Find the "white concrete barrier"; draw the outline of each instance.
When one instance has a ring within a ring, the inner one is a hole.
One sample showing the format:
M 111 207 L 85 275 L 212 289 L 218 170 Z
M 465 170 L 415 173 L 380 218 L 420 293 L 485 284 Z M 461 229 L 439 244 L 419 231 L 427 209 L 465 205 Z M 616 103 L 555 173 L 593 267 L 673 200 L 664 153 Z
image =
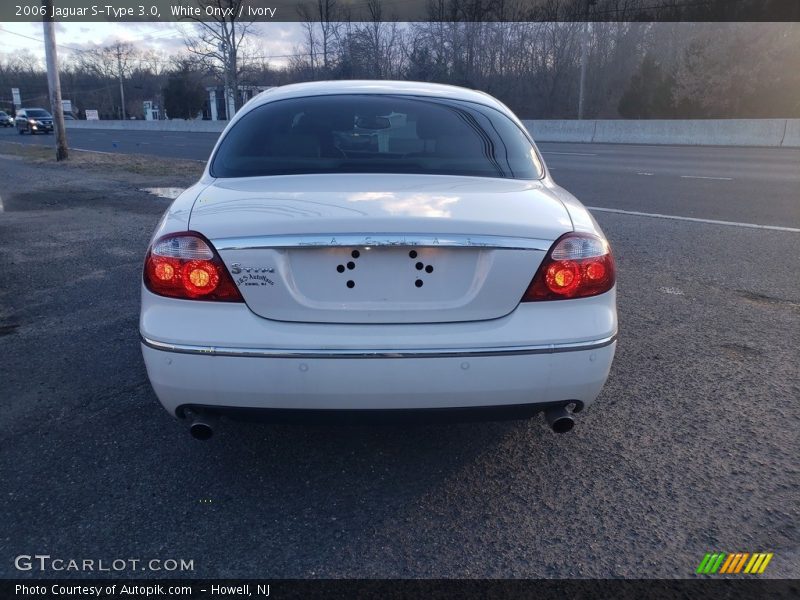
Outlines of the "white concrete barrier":
M 589 143 L 593 139 L 597 121 L 591 120 L 525 120 L 523 123 L 536 141 L 561 141 L 566 142 Z
M 65 122 L 66 129 L 93 129 L 116 130 L 149 131 L 171 131 L 194 132 L 211 132 L 220 133 L 227 125 L 227 121 L 193 120 L 162 120 L 156 121 L 134 120 L 101 120 L 93 121 L 75 120 Z
M 784 147 L 800 147 L 800 119 L 790 119 L 786 121 L 786 126 L 781 145 Z
M 529 120 L 522 121 L 537 142 L 615 143 L 623 144 L 704 145 L 737 146 L 800 147 L 800 119 L 706 119 L 700 120 Z M 113 120 L 83 121 L 66 121 L 67 129 L 92 129 L 150 131 L 203 132 L 220 133 L 225 127 L 228 121 L 180 120 L 156 121 L 129 121 Z
M 690 145 L 749 146 L 781 147 L 800 147 L 800 119 L 704 119 L 700 120 L 595 120 L 573 121 L 549 120 L 527 120 L 523 122 L 537 142 L 567 142 L 637 144 Z
M 637 121 L 599 120 L 593 141 L 597 143 L 631 143 L 685 145 L 752 146 L 780 146 L 786 121 L 778 119 L 748 120 L 736 119 L 724 120 L 655 120 Z

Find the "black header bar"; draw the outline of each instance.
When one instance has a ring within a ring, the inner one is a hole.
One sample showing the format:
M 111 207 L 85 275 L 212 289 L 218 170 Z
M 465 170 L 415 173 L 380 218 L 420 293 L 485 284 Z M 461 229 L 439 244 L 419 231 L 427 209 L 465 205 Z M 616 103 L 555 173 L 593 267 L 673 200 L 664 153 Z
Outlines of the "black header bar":
M 800 21 L 800 0 L 625 0 L 507 0 L 503 1 L 483 0 L 341 0 L 336 5 L 336 12 L 327 20 L 350 21 L 387 21 L 410 22 L 414 21 L 479 22 L 549 21 L 734 22 L 782 22 Z M 316 0 L 53 0 L 49 15 L 39 0 L 3 0 L 0 4 L 0 22 L 35 22 L 46 16 L 58 22 L 171 22 L 212 21 L 222 19 L 249 22 L 302 22 L 303 4 L 309 9 L 304 13 L 315 15 Z

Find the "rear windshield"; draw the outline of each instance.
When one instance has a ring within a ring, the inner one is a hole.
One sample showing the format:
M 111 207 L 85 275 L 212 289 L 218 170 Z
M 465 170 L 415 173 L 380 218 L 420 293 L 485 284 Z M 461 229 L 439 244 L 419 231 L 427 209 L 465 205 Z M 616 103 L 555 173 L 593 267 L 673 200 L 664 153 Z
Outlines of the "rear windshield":
M 222 178 L 273 175 L 323 173 L 399 173 L 460 175 L 528 179 L 538 179 L 541 174 L 538 158 L 530 141 L 515 123 L 498 111 L 474 103 L 403 96 L 373 95 L 330 95 L 276 101 L 257 107 L 242 117 L 223 139 L 212 161 L 211 175 Z
M 25 114 L 29 117 L 39 118 L 46 117 L 52 117 L 47 111 L 40 109 L 27 109 Z

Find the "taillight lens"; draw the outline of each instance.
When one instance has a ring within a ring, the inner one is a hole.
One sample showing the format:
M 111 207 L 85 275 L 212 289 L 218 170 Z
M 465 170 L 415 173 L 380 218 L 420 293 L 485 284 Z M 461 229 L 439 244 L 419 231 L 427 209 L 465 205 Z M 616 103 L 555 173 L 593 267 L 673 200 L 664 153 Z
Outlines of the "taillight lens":
M 522 298 L 522 302 L 581 298 L 600 294 L 609 291 L 615 283 L 615 265 L 608 243 L 597 236 L 581 233 L 568 233 L 557 240 L 550 249 Z
M 243 298 L 234 283 L 224 264 L 209 241 L 198 233 L 188 232 L 165 236 L 155 241 L 148 251 L 145 261 L 143 280 L 147 289 L 156 294 L 176 298 L 217 301 L 243 302 Z

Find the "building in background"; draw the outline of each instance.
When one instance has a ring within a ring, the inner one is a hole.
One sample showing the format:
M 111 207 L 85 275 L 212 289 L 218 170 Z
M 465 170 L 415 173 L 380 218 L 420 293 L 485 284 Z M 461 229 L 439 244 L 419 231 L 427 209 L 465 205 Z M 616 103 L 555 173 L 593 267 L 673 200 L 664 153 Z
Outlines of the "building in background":
M 225 93 L 224 86 L 207 86 L 208 97 L 203 110 L 202 118 L 206 120 L 229 120 L 228 112 L 233 113 L 232 107 L 233 101 L 225 102 Z M 238 90 L 242 105 L 256 95 L 275 86 L 243 85 L 238 85 Z
M 155 120 L 161 120 L 167 118 L 165 114 L 163 116 L 159 105 L 155 102 L 151 100 L 143 101 L 143 107 L 144 119 L 148 121 Z

